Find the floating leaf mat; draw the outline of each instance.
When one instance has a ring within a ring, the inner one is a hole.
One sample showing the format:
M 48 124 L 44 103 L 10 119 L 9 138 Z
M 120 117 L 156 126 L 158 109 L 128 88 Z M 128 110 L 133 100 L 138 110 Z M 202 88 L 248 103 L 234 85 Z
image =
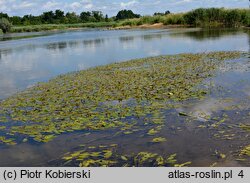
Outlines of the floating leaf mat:
M 199 87 L 203 80 L 216 74 L 216 70 L 224 60 L 233 59 L 241 57 L 242 53 L 238 52 L 211 52 L 213 53 L 189 54 L 182 54 L 170 56 L 163 56 L 134 60 L 97 67 L 82 71 L 59 76 L 45 83 L 40 83 L 33 87 L 0 102 L 0 130 L 2 137 L 0 139 L 0 144 L 15 145 L 15 141 L 22 142 L 26 142 L 27 138 L 40 142 L 49 142 L 59 135 L 63 133 L 88 130 L 102 130 L 114 128 L 119 128 L 124 130 L 124 134 L 134 133 L 130 130 L 139 122 L 138 118 L 144 118 L 144 124 L 153 124 L 158 126 L 147 133 L 152 136 L 159 131 L 164 123 L 164 118 L 161 117 L 161 109 L 173 108 L 174 102 L 204 97 L 208 91 L 203 87 Z M 160 142 L 166 139 L 153 139 L 153 142 Z

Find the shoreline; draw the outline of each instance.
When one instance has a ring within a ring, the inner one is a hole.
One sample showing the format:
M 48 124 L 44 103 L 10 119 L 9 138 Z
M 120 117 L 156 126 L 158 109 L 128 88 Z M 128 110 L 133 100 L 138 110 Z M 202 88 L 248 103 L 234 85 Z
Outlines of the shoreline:
M 194 26 L 188 25 L 177 25 L 179 24 L 173 25 L 165 25 L 162 23 L 156 23 L 154 24 L 145 24 L 137 26 L 120 26 L 112 28 L 104 28 L 104 30 L 119 30 L 134 29 L 163 29 L 178 28 L 191 28 Z
M 16 34 L 21 33 L 27 33 L 46 32 L 63 31 L 80 30 L 87 29 L 91 29 L 110 30 L 120 30 L 139 29 L 161 29 L 180 28 L 193 28 L 193 26 L 189 25 L 177 25 L 179 24 L 173 25 L 165 25 L 162 23 L 158 23 L 154 24 L 146 24 L 135 26 L 130 26 L 128 25 L 124 26 L 108 27 L 110 26 L 96 27 L 90 27 L 86 26 L 86 27 L 81 26 L 77 27 L 67 27 L 67 25 L 61 24 L 66 27 L 62 28 L 59 28 L 60 24 L 59 23 L 58 28 L 52 28 L 55 25 L 48 25 L 46 26 L 51 26 L 51 30 L 50 27 L 46 27 L 40 29 L 42 30 L 37 30 L 37 26 L 39 25 L 35 25 L 32 29 L 25 31 L 12 31 L 8 33 L 5 34 L 0 31 L 0 35 Z M 16 28 L 21 28 L 19 27 L 13 27 Z M 25 28 L 25 26 L 21 27 L 24 28 Z M 197 27 L 195 28 L 199 28 L 201 27 Z
M 220 29 L 227 28 L 223 26 L 217 27 L 210 26 L 212 27 L 199 27 L 191 25 L 183 25 L 177 24 L 169 25 L 165 25 L 162 23 L 156 23 L 154 24 L 147 24 L 131 26 L 129 25 L 113 27 L 106 26 L 94 27 L 84 26 L 75 27 L 69 26 L 68 28 L 66 24 L 59 25 L 61 24 L 55 26 L 58 26 L 58 28 L 54 28 L 52 27 L 56 25 L 52 25 L 48 24 L 47 26 L 49 27 L 45 27 L 38 30 L 37 25 L 36 25 L 30 29 L 25 31 L 13 31 L 9 33 L 5 34 L 4 34 L 0 32 L 0 35 L 6 35 L 16 33 L 29 33 L 42 32 L 64 31 L 90 29 L 110 30 L 120 30 L 139 29 L 165 29 L 184 28 L 198 28 L 203 29 L 201 28 L 216 29 Z M 234 29 L 244 29 L 249 30 L 250 28 L 250 27 L 242 26 L 238 27 L 234 27 Z M 62 28 L 59 27 L 61 26 L 66 26 Z M 14 27 L 16 28 L 20 28 L 21 27 Z M 25 26 L 21 28 L 23 28 L 25 29 Z

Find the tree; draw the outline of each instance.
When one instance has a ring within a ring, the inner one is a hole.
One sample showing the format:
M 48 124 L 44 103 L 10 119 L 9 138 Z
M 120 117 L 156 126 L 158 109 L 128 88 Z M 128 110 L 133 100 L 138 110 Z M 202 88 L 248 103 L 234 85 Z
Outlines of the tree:
M 10 21 L 11 21 L 13 25 L 22 25 L 22 18 L 18 16 L 12 16 L 14 17 L 10 17 Z
M 156 12 L 155 12 L 153 16 L 162 16 L 170 14 L 170 11 L 168 10 L 166 11 L 164 12 L 166 13 Z
M 66 15 L 66 17 L 67 23 L 74 24 L 74 23 L 78 23 L 80 19 L 78 15 L 74 12 L 68 12 Z
M 55 13 L 54 17 L 56 21 L 56 23 L 63 23 L 65 15 L 64 17 L 64 11 L 62 11 L 58 9 L 58 10 L 55 11 Z
M 155 12 L 153 16 L 163 16 L 164 14 L 165 13 Z
M 240 13 L 236 10 L 230 10 L 232 11 L 228 11 L 226 15 L 226 23 L 230 26 L 235 26 L 240 22 L 241 18 Z
M 107 13 L 105 16 L 105 22 L 108 22 L 109 20 Z
M 44 12 L 42 15 L 42 19 L 44 23 L 53 23 L 54 18 L 55 16 L 53 11 L 48 11 L 50 12 Z
M 119 11 L 116 17 L 116 20 L 129 19 L 135 18 L 139 18 L 141 16 L 138 14 L 134 14 L 132 10 L 122 10 L 120 11 Z
M 58 19 L 64 18 L 64 12 L 58 9 L 55 11 L 55 18 Z
M 168 9 L 166 12 L 165 10 L 165 15 L 167 15 L 171 13 Z
M 4 18 L 8 19 L 9 18 L 8 14 L 0 12 L 0 18 Z
M 92 11 L 92 15 L 95 19 L 98 23 L 99 22 L 103 20 L 104 19 L 103 15 L 101 11 Z
M 30 25 L 31 23 L 32 15 L 24 15 L 22 19 L 23 26 L 24 25 Z
M 1 18 L 0 21 L 0 29 L 2 29 L 3 33 L 6 33 L 10 31 L 12 26 L 12 24 L 5 18 Z
M 89 12 L 83 12 L 80 14 L 80 18 L 82 22 L 89 22 L 91 19 L 91 12 L 87 11 Z

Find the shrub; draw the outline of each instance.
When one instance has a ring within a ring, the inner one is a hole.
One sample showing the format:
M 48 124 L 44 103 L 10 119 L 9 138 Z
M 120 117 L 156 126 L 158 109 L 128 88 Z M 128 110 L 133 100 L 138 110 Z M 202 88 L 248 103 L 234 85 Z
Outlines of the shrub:
M 0 21 L 0 28 L 4 34 L 5 33 L 6 33 L 10 31 L 12 26 L 12 24 L 5 18 L 1 18 Z
M 184 19 L 183 14 L 170 14 L 166 16 L 163 22 L 165 24 L 163 25 L 176 24 L 185 24 L 185 20 Z
M 122 21 L 118 23 L 118 26 L 134 26 L 142 24 L 141 19 L 128 19 L 123 21 Z

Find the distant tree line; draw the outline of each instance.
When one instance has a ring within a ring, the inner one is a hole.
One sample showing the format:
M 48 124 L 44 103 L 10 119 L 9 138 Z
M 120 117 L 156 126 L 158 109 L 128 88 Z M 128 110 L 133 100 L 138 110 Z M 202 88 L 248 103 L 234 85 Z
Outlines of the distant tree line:
M 0 13 L 0 18 L 5 18 L 12 23 L 12 25 L 30 25 L 51 24 L 72 24 L 76 23 L 97 22 L 101 22 L 119 20 L 126 19 L 139 18 L 140 16 L 139 14 L 135 14 L 130 10 L 122 10 L 118 12 L 117 16 L 110 18 L 106 14 L 105 17 L 101 11 L 92 11 L 82 12 L 78 15 L 74 12 L 69 12 L 65 13 L 65 12 L 58 9 L 59 10 L 45 12 L 42 14 L 38 16 L 28 15 L 24 15 L 23 17 L 17 16 L 9 16 L 8 14 L 4 13 Z
M 220 25 L 233 26 L 242 26 L 240 25 L 250 26 L 250 9 L 235 9 L 213 8 L 199 8 L 185 13 L 173 14 L 169 11 L 165 11 L 164 13 L 157 12 L 152 15 L 154 16 L 143 16 L 136 14 L 131 10 L 123 10 L 119 11 L 115 17 L 108 18 L 108 15 L 104 15 L 101 11 L 93 11 L 81 12 L 79 15 L 74 12 L 65 12 L 61 10 L 49 11 L 45 12 L 38 16 L 29 15 L 19 16 L 10 16 L 5 13 L 0 13 L 0 28 L 4 32 L 10 31 L 11 25 L 18 26 L 36 25 L 47 24 L 74 24 L 81 23 L 110 22 L 114 22 L 122 20 L 126 20 L 125 24 L 132 25 L 136 24 L 140 25 L 144 23 L 164 23 L 165 25 L 170 24 L 178 24 L 198 26 L 211 25 L 216 24 Z
M 69 12 L 65 13 L 64 11 L 58 10 L 53 11 L 55 12 L 51 11 L 45 12 L 42 14 L 38 16 L 29 15 L 25 15 L 22 17 L 18 16 L 14 16 L 10 17 L 5 13 L 0 13 L 0 18 L 5 18 L 9 20 L 13 25 L 31 25 L 50 24 L 68 24 L 79 23 L 92 22 L 96 22 L 109 21 L 108 16 L 104 16 L 101 11 L 83 12 L 79 15 L 78 15 L 74 12 Z

